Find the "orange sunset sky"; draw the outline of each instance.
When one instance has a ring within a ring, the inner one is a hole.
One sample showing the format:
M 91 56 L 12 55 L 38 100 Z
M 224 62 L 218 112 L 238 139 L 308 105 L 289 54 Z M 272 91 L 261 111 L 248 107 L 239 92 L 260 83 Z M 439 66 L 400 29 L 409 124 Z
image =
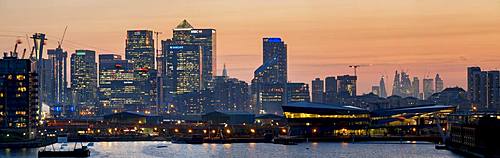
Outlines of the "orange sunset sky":
M 358 94 L 370 92 L 372 84 L 378 84 L 381 75 L 386 75 L 386 87 L 390 93 L 395 70 L 405 70 L 412 76 L 421 78 L 439 73 L 445 81 L 445 87 L 456 86 L 465 87 L 467 66 L 480 66 L 484 69 L 497 69 L 500 65 L 500 1 L 494 0 L 309 0 L 170 0 L 147 1 L 103 0 L 31 0 L 27 1 L 13 0 L 0 0 L 0 48 L 2 52 L 12 50 L 16 39 L 25 40 L 25 35 L 40 31 L 48 35 L 48 48 L 55 48 L 66 26 L 68 27 L 63 48 L 74 54 L 74 49 L 93 49 L 100 53 L 111 53 L 124 54 L 126 29 L 148 29 L 162 32 L 160 39 L 171 38 L 173 28 L 185 18 L 196 28 L 215 28 L 217 32 L 217 60 L 219 75 L 225 62 L 228 68 L 229 75 L 250 82 L 254 71 L 262 62 L 262 37 L 282 37 L 288 45 L 288 72 L 290 81 L 310 83 L 315 77 L 323 78 L 330 75 L 353 74 L 350 64 L 372 64 L 358 69 Z

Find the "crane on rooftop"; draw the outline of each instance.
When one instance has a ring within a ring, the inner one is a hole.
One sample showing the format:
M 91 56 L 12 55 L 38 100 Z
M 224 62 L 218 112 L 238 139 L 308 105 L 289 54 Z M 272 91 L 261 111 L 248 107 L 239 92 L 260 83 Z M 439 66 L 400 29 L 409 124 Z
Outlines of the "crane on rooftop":
M 354 72 L 354 76 L 357 76 L 357 70 L 360 66 L 361 67 L 371 66 L 371 64 L 363 64 L 359 65 L 349 65 L 350 68 L 353 68 Z

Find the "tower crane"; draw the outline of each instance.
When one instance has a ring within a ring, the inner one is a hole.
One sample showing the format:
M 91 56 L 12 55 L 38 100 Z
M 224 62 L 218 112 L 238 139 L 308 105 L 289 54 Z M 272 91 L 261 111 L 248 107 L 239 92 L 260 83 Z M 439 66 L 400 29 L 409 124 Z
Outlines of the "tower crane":
M 65 35 L 67 30 L 68 26 L 66 26 L 60 41 L 58 41 L 58 48 L 61 48 Z
M 354 76 L 357 76 L 357 69 L 360 67 L 370 66 L 371 64 L 370 65 L 364 64 L 360 65 L 349 65 L 350 68 L 353 68 L 354 72 Z

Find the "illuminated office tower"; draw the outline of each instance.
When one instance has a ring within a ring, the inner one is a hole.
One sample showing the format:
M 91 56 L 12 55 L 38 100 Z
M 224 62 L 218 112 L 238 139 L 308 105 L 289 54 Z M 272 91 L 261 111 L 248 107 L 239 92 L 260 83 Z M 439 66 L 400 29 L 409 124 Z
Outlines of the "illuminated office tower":
M 38 91 L 37 74 L 33 72 L 34 64 L 28 59 L 18 59 L 17 54 L 12 54 L 9 56 L 5 53 L 2 59 L 0 59 L 0 140 L 16 140 L 20 141 L 25 140 L 34 139 L 36 135 L 36 128 L 40 119 L 40 108 L 38 105 Z
M 213 79 L 215 76 L 217 71 L 216 66 L 216 58 L 217 54 L 216 47 L 216 30 L 208 28 L 209 29 L 199 29 L 195 28 L 185 20 L 184 20 L 173 29 L 173 36 L 172 41 L 180 44 L 189 45 L 200 46 L 202 54 L 200 54 L 201 58 L 201 78 L 202 76 L 201 84 L 201 88 L 204 89 L 209 88 L 213 88 Z
M 128 62 L 128 60 L 123 60 L 120 55 L 112 54 L 100 54 L 99 57 L 99 105 L 101 108 L 100 112 L 102 115 L 124 111 L 144 111 L 140 97 L 138 97 L 137 93 L 139 90 L 136 83 L 134 76 L 134 71 L 133 64 Z
M 259 110 L 255 112 L 262 114 L 273 114 L 282 115 L 282 110 L 281 106 L 286 105 L 287 99 L 286 100 L 287 66 L 287 45 L 279 38 L 263 38 L 263 63 L 254 73 L 254 77 L 252 80 L 252 98 L 257 110 Z
M 98 93 L 97 84 L 97 73 L 96 52 L 92 50 L 76 50 L 76 52 L 71 55 L 71 84 L 73 104 L 75 105 L 78 111 L 80 116 L 94 116 L 98 111 L 98 107 L 96 106 L 97 100 L 97 91 Z
M 202 63 L 201 58 L 202 50 L 201 46 L 196 45 L 178 44 L 172 41 L 168 40 L 166 41 L 162 41 L 163 49 L 162 49 L 165 56 L 164 60 L 166 67 L 165 83 L 167 95 L 180 95 L 201 90 L 202 84 L 202 75 L 201 71 Z
M 400 89 L 401 93 L 401 97 L 407 97 L 412 96 L 412 88 L 411 81 L 409 76 L 406 72 L 402 71 L 401 74 L 401 87 Z
M 312 80 L 312 102 L 317 103 L 323 103 L 324 101 L 324 81 L 319 78 L 314 79 L 316 80 Z
M 144 69 L 154 69 L 154 58 L 155 53 L 154 46 L 153 31 L 147 30 L 127 30 L 127 37 L 126 42 L 125 55 L 126 59 L 133 63 L 135 70 Z

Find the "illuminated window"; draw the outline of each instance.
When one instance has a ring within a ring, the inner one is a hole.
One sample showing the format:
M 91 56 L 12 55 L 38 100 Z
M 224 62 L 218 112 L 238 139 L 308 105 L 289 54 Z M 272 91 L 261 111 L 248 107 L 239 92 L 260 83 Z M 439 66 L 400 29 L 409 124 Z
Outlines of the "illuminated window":
M 25 76 L 23 75 L 16 75 L 16 79 L 19 80 L 24 80 L 25 78 Z
M 24 92 L 28 89 L 25 87 L 18 87 L 17 91 L 18 90 L 20 92 Z
M 26 115 L 26 111 L 16 111 L 16 115 Z

